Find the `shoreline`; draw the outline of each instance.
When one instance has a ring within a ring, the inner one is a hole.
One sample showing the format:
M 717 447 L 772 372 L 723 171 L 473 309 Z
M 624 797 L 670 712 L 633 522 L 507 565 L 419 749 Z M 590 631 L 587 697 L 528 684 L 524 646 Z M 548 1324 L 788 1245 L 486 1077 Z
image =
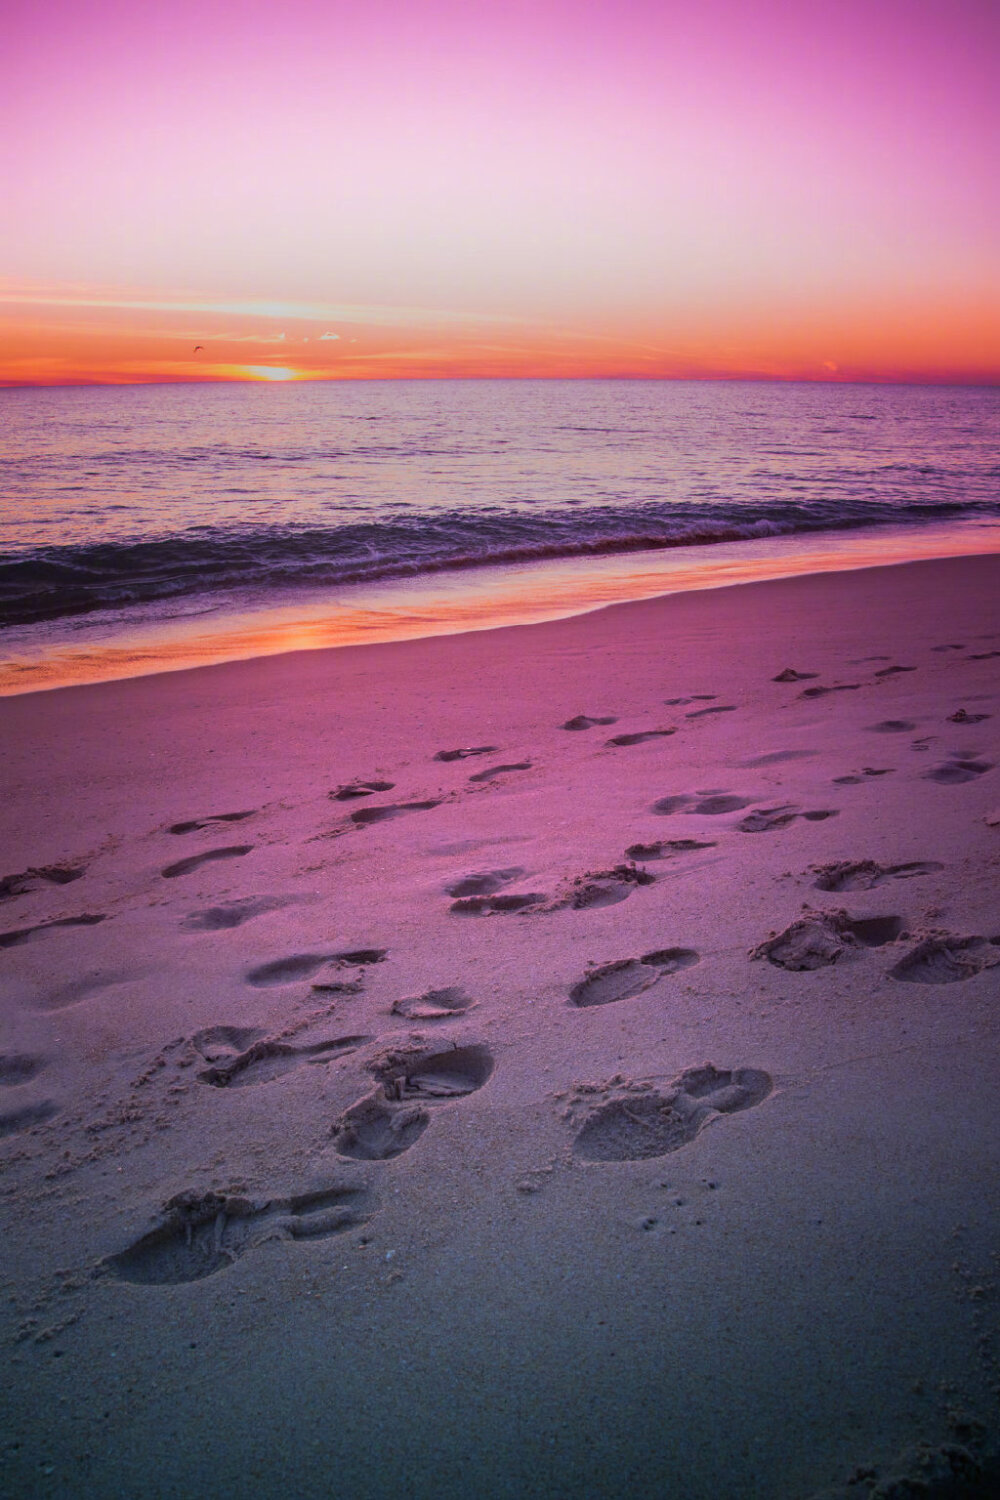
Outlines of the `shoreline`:
M 967 522 L 929 527 L 887 527 L 877 531 L 814 533 L 596 557 L 559 559 L 516 566 L 471 568 L 325 592 L 314 590 L 276 600 L 261 600 L 251 608 L 196 597 L 163 604 L 170 613 L 159 619 L 154 611 L 137 611 L 129 624 L 117 612 L 109 626 L 100 612 L 27 627 L 11 626 L 0 636 L 8 661 L 0 660 L 0 698 L 293 652 L 425 638 L 569 618 L 616 603 L 845 569 L 864 569 L 940 557 L 988 555 L 1000 552 L 1000 526 Z
M 9 698 L 0 717 L 5 864 L 0 871 L 0 1162 L 8 1267 L 0 1334 L 13 1373 L 2 1397 L 6 1494 L 187 1496 L 211 1473 L 219 1491 L 322 1500 L 331 1481 L 358 1500 L 399 1492 L 420 1500 L 625 1500 L 641 1491 L 676 1500 L 845 1498 L 852 1472 L 954 1485 L 959 1461 L 987 1493 L 999 1453 L 995 1079 L 1000 1059 L 995 871 L 1000 852 L 1000 557 L 992 554 L 853 569 L 631 601 L 544 623 L 246 660 Z

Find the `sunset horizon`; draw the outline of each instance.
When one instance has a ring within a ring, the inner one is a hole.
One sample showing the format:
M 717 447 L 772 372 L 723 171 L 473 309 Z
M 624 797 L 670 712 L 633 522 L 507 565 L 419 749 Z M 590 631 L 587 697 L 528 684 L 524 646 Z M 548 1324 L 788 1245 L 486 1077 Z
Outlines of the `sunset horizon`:
M 6 225 L 0 264 L 0 386 L 255 380 L 286 369 L 290 379 L 623 378 L 994 384 L 1000 379 L 1000 213 L 993 184 L 1000 135 L 991 63 L 1000 41 L 999 13 L 979 0 L 846 2 L 799 13 L 783 1 L 710 0 L 696 11 L 676 3 L 547 0 L 467 11 L 448 0 L 383 0 L 361 12 L 295 0 L 280 12 L 218 0 L 127 12 L 114 0 L 91 0 L 51 21 L 16 0 L 6 32 L 9 85 L 0 106 Z

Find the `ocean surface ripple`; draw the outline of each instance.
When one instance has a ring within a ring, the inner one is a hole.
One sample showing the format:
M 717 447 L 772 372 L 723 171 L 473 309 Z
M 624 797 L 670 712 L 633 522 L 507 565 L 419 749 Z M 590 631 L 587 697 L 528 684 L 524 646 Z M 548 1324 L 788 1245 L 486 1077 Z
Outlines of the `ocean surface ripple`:
M 0 391 L 5 440 L 0 468 L 0 625 L 15 625 L 233 589 L 266 595 L 485 565 L 672 548 L 814 532 L 1000 517 L 1000 477 L 995 442 L 998 393 L 989 389 L 633 382 L 481 382 L 325 384 Z

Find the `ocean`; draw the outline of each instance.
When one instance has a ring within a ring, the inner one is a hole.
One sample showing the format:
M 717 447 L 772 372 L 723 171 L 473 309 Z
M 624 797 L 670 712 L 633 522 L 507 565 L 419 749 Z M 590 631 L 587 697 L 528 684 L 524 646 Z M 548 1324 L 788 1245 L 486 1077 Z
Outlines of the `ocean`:
M 990 388 L 724 382 L 491 381 L 281 382 L 0 390 L 0 694 L 316 645 L 342 644 L 553 617 L 625 598 L 812 569 L 966 551 L 1000 550 L 999 392 Z

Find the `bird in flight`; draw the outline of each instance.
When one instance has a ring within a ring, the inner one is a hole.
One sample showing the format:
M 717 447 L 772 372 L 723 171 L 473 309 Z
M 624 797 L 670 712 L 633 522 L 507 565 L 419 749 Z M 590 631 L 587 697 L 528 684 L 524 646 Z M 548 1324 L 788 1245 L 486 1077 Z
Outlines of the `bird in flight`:
M 195 353 L 203 351 L 204 346 L 199 345 L 195 347 L 193 352 Z

